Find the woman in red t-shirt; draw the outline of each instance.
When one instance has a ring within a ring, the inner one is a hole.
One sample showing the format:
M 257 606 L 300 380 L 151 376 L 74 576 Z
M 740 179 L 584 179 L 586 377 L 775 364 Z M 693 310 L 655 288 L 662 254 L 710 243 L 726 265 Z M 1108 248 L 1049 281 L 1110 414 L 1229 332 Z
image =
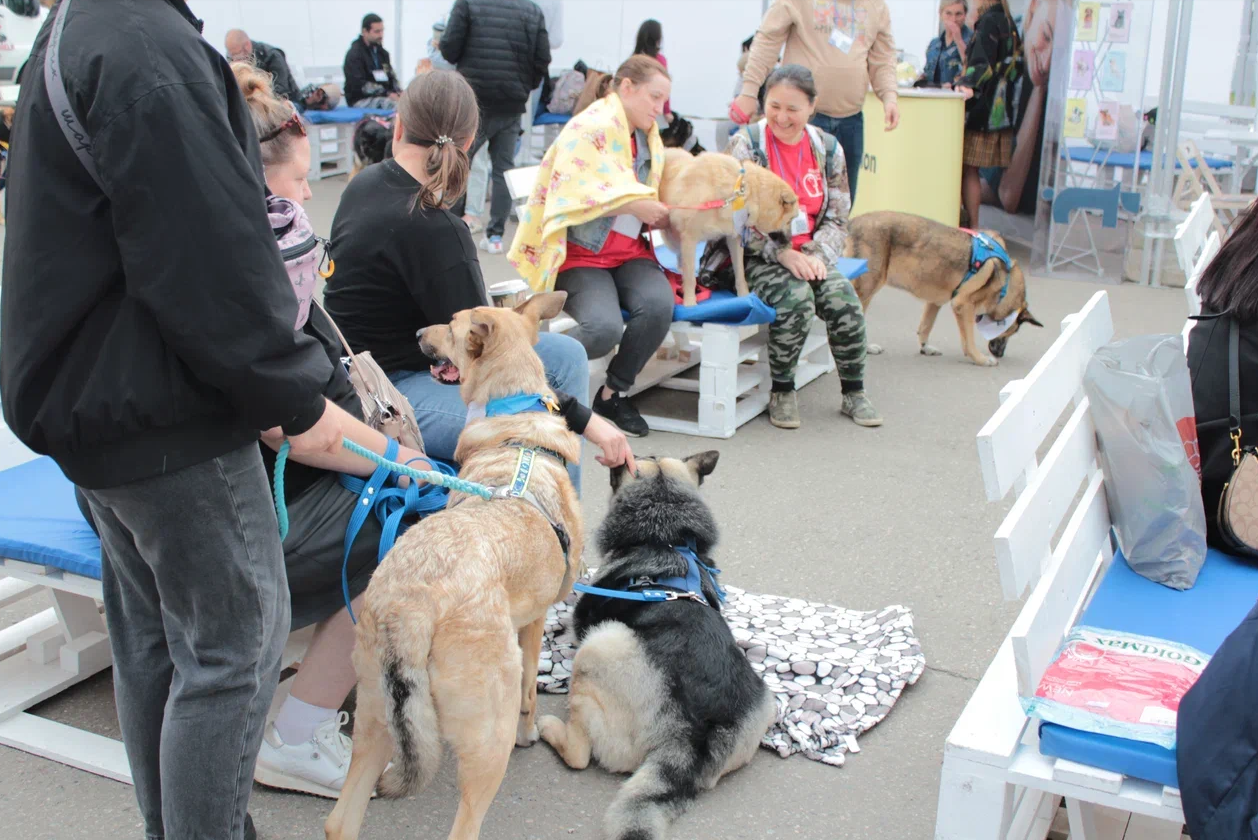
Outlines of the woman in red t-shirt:
M 765 118 L 734 133 L 727 151 L 737 159 L 755 161 L 784 179 L 797 193 L 801 213 L 792 224 L 790 241 L 784 234 L 767 235 L 749 227 L 744 259 L 749 288 L 778 312 L 769 334 L 769 356 L 772 384 L 769 421 L 782 428 L 796 428 L 801 424 L 794 384 L 797 365 L 815 314 L 823 319 L 842 385 L 842 413 L 861 426 L 881 426 L 882 420 L 864 391 L 866 340 L 864 311 L 850 281 L 835 269 L 846 239 L 851 202 L 843 151 L 834 137 L 809 124 L 817 94 L 811 71 L 799 65 L 782 65 L 770 75 L 765 84 Z

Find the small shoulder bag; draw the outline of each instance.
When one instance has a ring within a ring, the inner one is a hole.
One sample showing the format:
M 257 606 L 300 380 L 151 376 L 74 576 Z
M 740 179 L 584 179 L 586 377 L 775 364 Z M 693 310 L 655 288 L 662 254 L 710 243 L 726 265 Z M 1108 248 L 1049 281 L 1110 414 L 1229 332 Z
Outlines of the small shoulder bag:
M 1253 446 L 1242 446 L 1242 439 L 1239 376 L 1239 327 L 1234 316 L 1229 316 L 1229 422 L 1232 450 L 1233 470 L 1221 493 L 1217 515 L 1218 529 L 1228 549 L 1234 553 L 1258 556 L 1258 454 Z

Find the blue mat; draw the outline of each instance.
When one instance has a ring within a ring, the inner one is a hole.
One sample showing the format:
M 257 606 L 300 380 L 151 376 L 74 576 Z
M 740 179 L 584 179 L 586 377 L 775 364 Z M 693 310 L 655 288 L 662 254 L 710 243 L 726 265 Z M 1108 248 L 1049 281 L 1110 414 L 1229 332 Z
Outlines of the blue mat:
M 1133 168 L 1136 164 L 1136 157 L 1134 153 L 1107 152 L 1105 149 L 1088 146 L 1077 145 L 1063 147 L 1062 156 L 1076 162 L 1093 163 L 1127 169 Z M 1227 159 L 1204 156 L 1207 165 L 1211 170 L 1232 168 L 1235 164 Z M 1138 168 L 1142 171 L 1152 170 L 1153 153 L 1149 151 L 1140 152 Z M 1176 159 L 1176 169 L 1183 169 Z M 1197 162 L 1192 160 L 1193 169 L 1197 167 Z
M 360 108 L 345 107 L 326 111 L 311 110 L 304 113 L 303 115 L 307 122 L 315 125 L 349 123 L 356 123 L 367 115 L 387 116 L 396 112 L 392 109 Z
M 50 458 L 43 457 L 0 472 L 0 556 L 53 567 L 99 580 L 101 574 L 99 541 L 79 511 L 74 495 L 74 487 Z
M 1247 615 L 1258 598 L 1258 563 L 1244 561 L 1210 548 L 1203 568 L 1193 588 L 1182 593 L 1145 579 L 1132 571 L 1121 554 L 1117 554 L 1078 624 L 1154 637 L 1187 644 L 1211 656 Z M 1040 753 L 1175 787 L 1178 787 L 1175 752 L 1152 744 L 1074 730 L 1057 724 L 1040 724 Z

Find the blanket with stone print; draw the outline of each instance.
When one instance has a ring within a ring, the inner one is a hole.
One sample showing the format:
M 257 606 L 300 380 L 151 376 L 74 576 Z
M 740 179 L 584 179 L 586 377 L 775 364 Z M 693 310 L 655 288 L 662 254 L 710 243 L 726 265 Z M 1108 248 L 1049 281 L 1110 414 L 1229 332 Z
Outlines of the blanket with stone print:
M 778 716 L 761 743 L 784 758 L 797 753 L 828 765 L 843 766 L 847 752 L 859 752 L 857 737 L 884 720 L 906 686 L 914 684 L 925 669 L 925 659 L 914 633 L 912 613 L 903 606 L 890 606 L 878 611 L 856 611 L 792 598 L 752 594 L 730 585 L 723 613 L 736 641 L 777 698 Z M 538 689 L 545 693 L 566 694 L 576 648 L 569 624 L 578 595 L 574 592 L 562 603 L 549 608 L 539 666 Z

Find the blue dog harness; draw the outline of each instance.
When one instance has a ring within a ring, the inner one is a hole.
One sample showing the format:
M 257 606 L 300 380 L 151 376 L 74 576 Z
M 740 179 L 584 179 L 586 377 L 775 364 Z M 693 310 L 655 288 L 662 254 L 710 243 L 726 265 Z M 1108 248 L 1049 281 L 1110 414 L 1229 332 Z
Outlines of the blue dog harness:
M 625 589 L 611 589 L 576 583 L 573 588 L 582 593 L 617 599 L 651 603 L 681 600 L 691 600 L 708 605 L 708 601 L 702 590 L 701 568 L 707 572 L 722 604 L 726 599 L 726 594 L 715 578 L 721 573 L 718 568 L 705 565 L 698 557 L 695 544 L 692 540 L 688 545 L 671 547 L 687 560 L 687 574 L 683 577 L 652 578 L 648 576 L 629 579 Z
M 485 411 L 486 417 L 510 415 L 532 412 L 555 413 L 559 412 L 559 406 L 553 397 L 536 394 L 521 394 L 490 400 L 486 404 Z
M 1008 272 L 1012 270 L 1012 259 L 1004 248 L 990 236 L 984 233 L 970 230 L 961 229 L 972 236 L 971 253 L 967 271 L 962 280 L 951 294 L 954 299 L 961 287 L 973 277 L 987 261 L 994 258 L 1000 260 L 1006 269 L 1005 280 L 999 294 L 998 301 L 1003 300 L 1007 292 L 1009 280 Z

